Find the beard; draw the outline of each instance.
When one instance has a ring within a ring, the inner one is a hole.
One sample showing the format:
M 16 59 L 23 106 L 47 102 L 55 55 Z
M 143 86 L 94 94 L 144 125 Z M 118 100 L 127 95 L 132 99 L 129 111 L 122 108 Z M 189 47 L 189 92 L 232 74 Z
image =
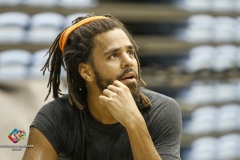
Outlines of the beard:
M 120 81 L 126 74 L 130 72 L 134 72 L 137 75 L 136 80 L 138 82 L 134 83 L 129 83 L 125 85 L 129 88 L 132 95 L 134 99 L 137 104 L 140 102 L 140 79 L 138 75 L 134 69 L 130 68 L 128 68 L 122 71 L 119 75 L 114 78 L 108 78 L 104 76 L 101 75 L 95 67 L 93 64 L 93 69 L 95 76 L 96 83 L 99 89 L 102 91 L 108 87 L 109 85 L 113 84 L 114 79 L 115 80 L 119 80 Z

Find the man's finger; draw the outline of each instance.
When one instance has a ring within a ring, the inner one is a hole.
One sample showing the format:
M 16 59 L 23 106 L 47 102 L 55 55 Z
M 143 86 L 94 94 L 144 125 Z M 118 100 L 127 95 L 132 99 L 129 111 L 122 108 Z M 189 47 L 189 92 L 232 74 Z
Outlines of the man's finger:
M 110 85 L 106 88 L 109 90 L 113 92 L 116 92 L 117 88 L 117 87 L 113 85 Z
M 121 87 L 125 86 L 121 81 L 117 80 L 116 79 L 113 83 L 113 85 L 117 87 Z
M 99 99 L 100 104 L 104 105 L 105 107 L 107 103 L 109 98 L 105 96 L 101 95 L 100 94 Z
M 104 89 L 103 91 L 103 95 L 109 97 L 114 93 L 114 92 L 108 89 Z

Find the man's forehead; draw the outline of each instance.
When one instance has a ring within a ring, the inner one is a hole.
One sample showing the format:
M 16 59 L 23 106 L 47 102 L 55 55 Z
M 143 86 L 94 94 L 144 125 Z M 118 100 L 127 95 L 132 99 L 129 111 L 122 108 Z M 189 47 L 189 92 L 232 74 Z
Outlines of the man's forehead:
M 98 35 L 94 38 L 94 47 L 95 49 L 98 48 L 104 49 L 106 51 L 115 48 L 125 47 L 125 46 L 129 48 L 129 47 L 133 47 L 133 46 L 129 38 L 126 33 L 122 30 L 117 28 L 117 29 L 112 30 L 105 32 L 102 33 Z

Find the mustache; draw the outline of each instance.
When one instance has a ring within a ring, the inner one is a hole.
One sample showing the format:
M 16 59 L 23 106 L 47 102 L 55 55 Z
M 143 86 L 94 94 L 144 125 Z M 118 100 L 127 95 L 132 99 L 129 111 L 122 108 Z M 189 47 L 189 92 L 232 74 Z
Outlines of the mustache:
M 126 74 L 130 72 L 134 72 L 135 73 L 137 77 L 135 78 L 138 78 L 138 75 L 136 71 L 132 68 L 128 68 L 124 70 L 123 70 L 121 74 L 117 76 L 116 80 L 117 78 L 117 80 L 121 80 Z

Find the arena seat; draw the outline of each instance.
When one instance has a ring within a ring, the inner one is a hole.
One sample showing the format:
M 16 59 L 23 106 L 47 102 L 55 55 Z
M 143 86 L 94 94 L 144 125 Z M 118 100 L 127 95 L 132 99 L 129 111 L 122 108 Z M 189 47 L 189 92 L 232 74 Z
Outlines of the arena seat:
M 21 4 L 22 0 L 0 0 L 0 5 L 13 6 L 17 6 Z
M 0 26 L 7 26 L 5 25 L 12 26 L 16 26 L 27 27 L 29 25 L 30 17 L 27 13 L 21 12 L 2 12 L 4 13 L 0 13 Z
M 38 43 L 47 44 L 52 43 L 59 33 L 62 31 L 64 19 L 64 16 L 60 14 L 52 12 L 42 12 L 44 13 L 39 13 L 32 16 L 30 23 L 30 27 L 27 33 L 27 36 L 26 41 L 30 43 Z
M 29 70 L 29 77 L 32 78 L 46 78 L 49 73 L 48 71 L 45 72 L 45 76 L 43 76 L 43 72 L 41 70 L 45 63 L 46 63 L 47 57 L 48 56 L 44 56 L 47 54 L 48 50 L 49 49 L 41 49 L 43 50 L 38 50 L 32 53 L 31 62 L 31 64 Z
M 230 133 L 232 134 L 227 134 L 220 137 L 218 139 L 216 147 L 217 152 L 216 157 L 217 160 L 239 160 L 240 158 L 240 151 L 239 153 L 240 147 L 240 135 L 235 133 Z
M 176 37 L 182 40 L 192 43 L 196 43 L 211 42 L 212 40 L 212 33 L 215 21 L 215 18 L 212 16 L 205 14 L 196 14 L 198 15 L 193 15 L 188 18 L 187 21 L 187 25 L 183 29 L 179 29 L 176 33 Z
M 236 27 L 236 20 L 234 18 L 227 16 L 219 16 L 215 18 L 215 23 L 213 28 L 212 41 L 220 43 L 225 42 L 225 43 L 228 42 L 230 43 L 235 41 L 235 32 L 237 32 Z
M 188 56 L 184 61 L 180 62 L 179 63 L 180 68 L 185 72 L 191 73 L 195 73 L 201 71 L 206 70 L 210 71 L 212 68 L 213 63 L 213 59 L 217 53 L 217 51 L 215 47 L 210 45 L 200 45 L 195 47 L 194 47 L 188 51 Z
M 214 160 L 216 156 L 217 152 L 216 150 L 217 144 L 218 139 L 210 136 L 205 136 L 207 137 L 201 137 L 193 141 L 191 145 L 191 150 L 187 159 L 188 160 Z
M 234 0 L 233 2 L 228 0 L 212 0 L 212 6 L 211 4 L 212 8 L 212 11 L 221 12 L 230 12 L 234 10 Z
M 25 29 L 28 27 L 29 23 L 30 17 L 28 14 L 21 12 L 2 12 L 4 13 L 0 13 L 0 43 L 19 43 L 23 41 L 25 39 L 26 33 Z
M 10 49 L 12 50 L 7 50 L 0 52 L 0 80 L 5 80 L 9 81 L 19 79 L 23 79 L 27 77 L 28 72 L 28 68 L 30 61 L 31 56 L 31 52 L 25 50 L 15 49 Z
M 217 131 L 220 132 L 226 132 L 238 130 L 240 129 L 240 116 L 239 118 L 240 110 L 240 105 L 235 103 L 228 103 L 230 104 L 226 104 L 219 107 L 218 115 L 219 114 L 221 116 L 218 116 L 218 121 L 216 125 L 217 127 Z
M 232 69 L 237 68 L 237 58 L 238 60 L 237 51 L 237 47 L 234 45 L 230 44 L 226 44 L 224 45 L 220 45 L 215 47 L 217 51 L 217 55 L 216 53 L 214 57 L 213 55 L 214 62 L 213 60 L 212 66 L 212 70 L 216 72 L 223 72 Z
M 177 6 L 186 10 L 193 11 L 207 11 L 211 10 L 211 4 L 210 6 L 211 0 L 182 0 L 180 1 L 176 1 L 176 4 Z
M 81 8 L 96 7 L 98 4 L 98 0 L 60 0 L 58 4 L 60 6 L 66 8 Z
M 185 133 L 197 135 L 200 134 L 208 134 L 213 132 L 216 131 L 217 116 L 218 110 L 215 106 L 210 106 L 210 105 L 208 106 L 204 106 L 200 108 L 198 108 L 191 113 L 191 119 L 184 130 Z
M 78 12 L 80 13 L 76 13 L 70 14 L 66 16 L 65 15 L 64 24 L 64 28 L 65 28 L 71 25 L 73 21 L 74 20 L 78 17 L 83 17 L 89 14 L 90 13 Z
M 22 0 L 22 4 L 30 7 L 50 7 L 48 8 L 52 7 L 57 6 L 58 0 Z

